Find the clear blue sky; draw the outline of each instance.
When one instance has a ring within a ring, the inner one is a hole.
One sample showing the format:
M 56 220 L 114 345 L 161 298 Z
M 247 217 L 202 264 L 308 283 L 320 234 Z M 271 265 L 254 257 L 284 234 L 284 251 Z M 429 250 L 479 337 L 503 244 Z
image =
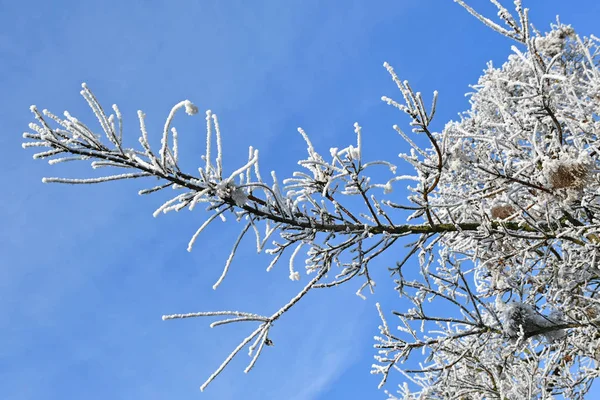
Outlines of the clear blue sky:
M 21 136 L 31 119 L 28 108 L 32 103 L 60 114 L 65 108 L 91 125 L 95 122 L 78 93 L 84 80 L 105 104 L 119 103 L 131 144 L 138 135 L 136 109 L 144 109 L 155 143 L 171 105 L 185 98 L 219 114 L 224 138 L 226 170 L 237 169 L 250 144 L 260 149 L 262 171 L 277 170 L 280 178 L 287 176 L 306 148 L 295 129 L 302 125 L 325 155 L 331 146 L 344 147 L 355 140 L 352 124 L 357 120 L 362 126 L 367 156 L 394 160 L 403 143 L 390 127 L 395 123 L 407 128 L 404 116 L 379 101 L 382 95 L 399 96 L 381 63 L 387 61 L 428 98 L 435 88 L 440 92 L 436 130 L 468 106 L 463 94 L 476 81 L 488 60 L 503 63 L 513 43 L 483 26 L 450 0 L 300 1 L 155 1 L 151 0 L 23 2 L 0 0 L 0 114 L 2 122 L 0 173 L 4 206 L 0 210 L 0 398 L 8 400 L 45 399 L 278 399 L 385 398 L 376 388 L 379 379 L 369 374 L 378 322 L 374 304 L 377 299 L 390 309 L 403 307 L 385 280 L 385 267 L 394 263 L 396 253 L 380 262 L 378 293 L 364 301 L 354 295 L 358 282 L 339 289 L 312 294 L 276 325 L 271 335 L 276 346 L 267 349 L 250 375 L 242 372 L 247 359 L 245 352 L 202 394 L 197 388 L 252 328 L 231 326 L 209 329 L 207 319 L 162 322 L 161 314 L 226 309 L 270 314 L 305 283 L 289 282 L 285 263 L 266 274 L 267 256 L 255 256 L 251 239 L 242 249 L 225 283 L 216 291 L 211 290 L 237 234 L 237 227 L 218 223 L 203 235 L 192 253 L 186 252 L 187 241 L 204 218 L 200 210 L 151 218 L 165 196 L 137 197 L 140 182 L 126 182 L 80 187 L 41 184 L 42 176 L 86 177 L 88 165 L 49 166 L 20 148 Z M 544 31 L 557 14 L 583 34 L 598 33 L 599 1 L 529 0 L 534 23 Z M 181 116 L 175 121 L 180 133 L 185 167 L 192 172 L 200 161 L 205 121 L 202 114 L 193 118 Z M 471 1 L 479 10 L 491 10 L 482 0 Z M 395 376 L 387 388 L 394 391 Z

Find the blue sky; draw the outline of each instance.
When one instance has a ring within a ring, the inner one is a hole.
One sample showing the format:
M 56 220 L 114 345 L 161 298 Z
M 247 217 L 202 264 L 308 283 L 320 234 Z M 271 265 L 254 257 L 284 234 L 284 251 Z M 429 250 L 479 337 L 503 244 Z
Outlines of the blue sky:
M 378 322 L 374 301 L 390 309 L 403 307 L 386 281 L 385 267 L 395 261 L 393 253 L 380 262 L 378 293 L 364 301 L 354 295 L 358 282 L 333 290 L 313 293 L 274 326 L 271 336 L 276 346 L 267 349 L 250 375 L 242 372 L 248 357 L 243 353 L 203 394 L 197 389 L 252 327 L 228 326 L 210 329 L 208 320 L 161 321 L 161 314 L 226 309 L 270 314 L 299 290 L 301 283 L 289 281 L 285 263 L 266 274 L 267 256 L 256 256 L 251 239 L 242 247 L 228 277 L 217 291 L 211 290 L 238 232 L 236 226 L 218 223 L 203 234 L 192 253 L 185 252 L 188 240 L 204 219 L 200 210 L 151 218 L 165 196 L 137 197 L 143 182 L 124 182 L 82 187 L 41 184 L 42 176 L 86 177 L 88 165 L 49 166 L 20 148 L 22 134 L 31 120 L 28 108 L 32 103 L 59 113 L 66 109 L 91 125 L 95 122 L 78 93 L 84 80 L 105 104 L 119 103 L 131 144 L 139 134 L 135 111 L 143 109 L 155 143 L 170 107 L 184 98 L 217 113 L 222 124 L 225 170 L 236 170 L 251 144 L 260 150 L 262 171 L 277 170 L 280 179 L 289 175 L 306 148 L 295 128 L 302 126 L 325 155 L 331 146 L 344 147 L 355 140 L 352 124 L 357 120 L 363 127 L 365 153 L 372 158 L 393 160 L 404 144 L 391 128 L 393 123 L 407 128 L 405 118 L 379 100 L 382 95 L 398 95 L 382 64 L 386 60 L 428 98 L 435 88 L 440 92 L 436 130 L 467 107 L 467 84 L 475 82 L 490 58 L 500 65 L 513 43 L 489 30 L 450 0 L 304 1 L 196 1 L 13 2 L 0 0 L 0 115 L 4 124 L 0 142 L 4 206 L 0 210 L 0 254 L 0 398 L 10 400 L 41 399 L 271 399 L 385 398 L 376 388 L 379 379 L 369 374 Z M 590 0 L 572 1 L 529 1 L 533 20 L 541 31 L 558 15 L 582 34 L 596 33 L 600 3 Z M 185 169 L 195 171 L 203 147 L 204 118 L 177 117 Z M 483 1 L 471 1 L 482 11 L 491 10 Z

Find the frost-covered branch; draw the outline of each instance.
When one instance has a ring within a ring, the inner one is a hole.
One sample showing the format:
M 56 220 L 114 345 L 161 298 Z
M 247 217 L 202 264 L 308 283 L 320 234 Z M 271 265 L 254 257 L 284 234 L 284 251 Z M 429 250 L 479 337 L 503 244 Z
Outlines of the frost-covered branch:
M 268 336 L 273 323 L 312 290 L 357 282 L 359 296 L 375 287 L 371 268 L 380 268 L 379 257 L 404 242 L 407 235 L 416 237 L 391 271 L 399 295 L 413 302 L 412 309 L 391 312 L 400 321 L 399 334 L 389 327 L 384 310 L 377 306 L 383 323 L 375 344 L 379 352 L 372 372 L 382 375 L 382 385 L 394 370 L 407 381 L 399 389 L 400 399 L 444 399 L 467 398 L 525 399 L 561 395 L 566 398 L 582 398 L 600 372 L 600 266 L 600 145 L 600 43 L 596 37 L 581 38 L 571 26 L 556 22 L 548 33 L 541 33 L 529 23 L 528 10 L 515 0 L 515 14 L 495 0 L 499 24 L 458 0 L 467 11 L 492 29 L 516 41 L 508 60 L 500 68 L 489 64 L 470 94 L 470 108 L 438 133 L 431 128 L 439 95 L 434 91 L 431 105 L 387 64 L 383 64 L 400 92 L 399 101 L 387 96 L 381 99 L 407 116 L 410 133 L 393 124 L 407 150 L 399 156 L 406 165 L 401 175 L 392 161 L 363 159 L 363 149 L 371 140 L 358 123 L 354 125 L 355 144 L 320 152 L 303 129 L 297 130 L 308 151 L 292 175 L 280 181 L 275 171 L 262 177 L 258 150 L 250 146 L 247 158 L 225 166 L 220 126 L 215 113 L 206 112 L 206 145 L 197 171 L 181 171 L 179 133 L 173 125 L 180 109 L 193 116 L 199 110 L 188 100 L 177 103 L 167 115 L 158 152 L 152 149 L 143 111 L 139 111 L 139 148 L 126 148 L 123 139 L 123 117 L 116 104 L 109 115 L 86 85 L 80 92 L 97 118 L 101 135 L 66 111 L 63 118 L 32 106 L 34 118 L 23 147 L 39 150 L 33 158 L 49 160 L 50 164 L 83 160 L 107 174 L 85 178 L 44 177 L 46 183 L 88 184 L 145 177 L 159 180 L 138 194 L 155 193 L 170 188 L 177 192 L 156 210 L 155 215 L 203 206 L 207 216 L 187 245 L 190 252 L 207 226 L 227 219 L 242 226 L 214 289 L 233 271 L 235 253 L 246 235 L 254 235 L 257 249 L 272 256 L 267 271 L 287 259 L 290 280 L 301 280 L 306 273 L 314 276 L 292 300 L 270 316 L 236 311 L 175 314 L 163 318 L 224 317 L 210 326 L 245 322 L 258 323 L 201 388 L 205 388 L 246 345 L 252 354 L 247 372 L 256 362 L 265 345 L 273 344 Z M 407 181 L 409 185 L 405 203 L 389 195 Z M 427 145 L 419 145 L 416 135 L 425 135 Z M 408 262 L 416 258 L 418 267 Z

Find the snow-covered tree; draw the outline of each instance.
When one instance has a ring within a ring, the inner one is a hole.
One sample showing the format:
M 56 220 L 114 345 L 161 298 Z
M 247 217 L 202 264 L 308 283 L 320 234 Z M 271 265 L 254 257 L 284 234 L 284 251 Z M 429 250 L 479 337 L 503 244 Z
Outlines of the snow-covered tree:
M 270 269 L 283 257 L 289 261 L 289 279 L 300 280 L 299 258 L 303 257 L 309 280 L 295 296 L 271 316 L 234 311 L 166 315 L 162 318 L 219 317 L 211 326 L 242 322 L 256 323 L 256 329 L 242 341 L 200 388 L 204 389 L 244 347 L 250 351 L 249 371 L 270 342 L 270 327 L 309 292 L 359 280 L 363 282 L 358 294 L 375 286 L 369 272 L 377 257 L 413 237 L 408 250 L 391 270 L 398 294 L 414 303 L 411 309 L 389 312 L 376 305 L 382 321 L 375 345 L 377 351 L 372 372 L 382 376 L 381 386 L 393 370 L 402 373 L 406 382 L 387 396 L 396 399 L 483 399 L 582 398 L 600 372 L 600 180 L 597 173 L 600 166 L 600 39 L 578 36 L 573 28 L 558 21 L 544 34 L 530 24 L 527 10 L 516 0 L 514 13 L 495 0 L 490 0 L 498 9 L 498 23 L 485 17 L 460 0 L 455 1 L 493 30 L 514 40 L 512 53 L 500 68 L 489 64 L 470 94 L 471 108 L 439 132 L 430 130 L 438 93 L 428 108 L 421 94 L 399 78 L 389 64 L 384 64 L 401 94 L 397 99 L 382 97 L 385 102 L 409 116 L 412 133 L 393 127 L 406 141 L 407 152 L 400 156 L 415 172 L 397 176 L 397 167 L 389 161 L 363 160 L 361 127 L 355 123 L 356 144 L 320 152 L 301 128 L 308 152 L 291 178 L 280 180 L 273 171 L 268 177 L 260 173 L 258 150 L 250 148 L 248 158 L 225 168 L 217 115 L 206 111 L 206 150 L 197 172 L 183 172 L 179 166 L 179 136 L 172 123 L 178 109 L 194 115 L 199 110 L 187 99 L 174 106 L 164 124 L 160 149 L 150 148 L 144 113 L 138 112 L 141 133 L 139 149 L 124 147 L 121 113 L 115 104 L 109 116 L 85 83 L 81 93 L 98 119 L 102 136 L 65 111 L 63 118 L 31 106 L 36 122 L 31 124 L 24 147 L 43 148 L 33 158 L 48 159 L 50 164 L 90 160 L 93 168 L 121 169 L 118 173 L 90 179 L 44 178 L 44 182 L 85 184 L 146 177 L 159 178 L 160 184 L 139 192 L 146 195 L 172 187 L 178 194 L 157 209 L 155 215 L 200 207 L 209 216 L 189 241 L 189 251 L 209 223 L 228 216 L 242 228 L 215 288 L 224 280 L 242 237 L 254 233 L 258 250 L 271 255 Z M 390 200 L 389 194 L 400 181 L 409 181 L 410 193 L 403 205 Z M 421 278 L 406 279 L 405 264 L 417 258 Z M 389 169 L 389 179 L 372 182 L 370 170 L 383 167 Z M 420 361 L 418 370 L 402 367 L 408 359 Z M 425 135 L 430 145 L 420 147 L 414 135 Z M 454 312 L 438 314 L 442 303 Z

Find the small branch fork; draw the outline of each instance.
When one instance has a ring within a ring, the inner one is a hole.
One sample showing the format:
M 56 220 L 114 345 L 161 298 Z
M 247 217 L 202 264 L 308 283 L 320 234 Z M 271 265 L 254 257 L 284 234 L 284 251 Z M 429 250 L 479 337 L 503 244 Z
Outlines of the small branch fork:
M 237 354 L 241 350 L 253 340 L 253 344 L 249 346 L 249 354 L 252 358 L 244 372 L 247 373 L 252 369 L 261 353 L 264 345 L 273 345 L 268 336 L 273 323 L 296 304 L 326 275 L 329 270 L 329 265 L 324 265 L 304 288 L 285 305 L 269 317 L 248 313 L 233 311 L 199 312 L 200 313 L 180 314 L 164 315 L 161 319 L 166 320 L 199 317 L 205 317 L 224 316 L 235 317 L 214 322 L 209 326 L 213 327 L 230 323 L 245 322 L 260 322 L 260 326 L 240 342 L 239 344 L 216 370 L 202 385 L 199 389 L 202 391 L 222 372 L 229 363 Z

